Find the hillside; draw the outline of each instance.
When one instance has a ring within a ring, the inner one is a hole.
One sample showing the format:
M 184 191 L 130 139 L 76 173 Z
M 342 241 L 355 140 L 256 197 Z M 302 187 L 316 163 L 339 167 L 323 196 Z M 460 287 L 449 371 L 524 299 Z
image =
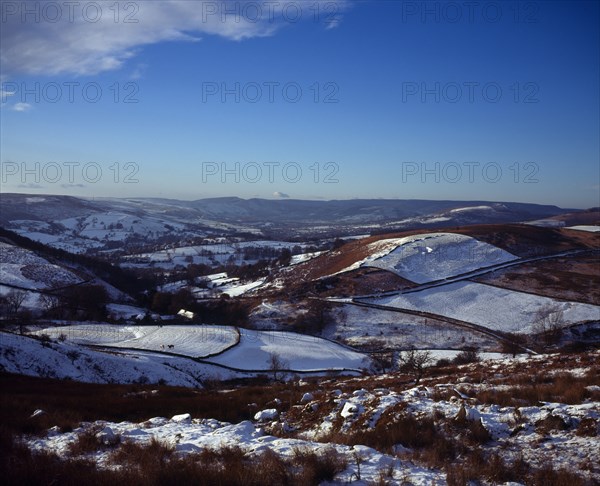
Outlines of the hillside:
M 459 262 L 468 260 L 470 264 L 473 257 L 488 258 L 491 263 L 495 263 L 501 250 L 517 257 L 539 256 L 573 250 L 597 249 L 600 245 L 600 235 L 593 233 L 554 228 L 538 227 L 527 225 L 505 224 L 507 225 L 474 225 L 462 227 L 442 227 L 436 233 L 448 233 L 468 236 L 480 242 L 490 244 L 489 252 L 473 250 L 459 248 L 454 250 L 450 248 L 440 256 Z M 376 235 L 351 241 L 338 250 L 327 253 L 297 267 L 295 271 L 306 280 L 318 279 L 360 267 L 362 262 L 369 260 L 377 260 L 382 249 L 378 245 L 388 246 L 382 251 L 387 254 L 408 240 L 402 240 L 414 236 L 417 240 L 424 234 L 433 234 L 417 230 Z
M 5 395 L 0 412 L 6 419 L 3 438 L 6 453 L 0 461 L 2 476 L 11 484 L 43 474 L 90 483 L 103 480 L 150 483 L 148 473 L 154 478 L 176 475 L 196 484 L 278 484 L 371 483 L 429 485 L 433 483 L 455 485 L 473 481 L 484 484 L 571 485 L 591 486 L 600 480 L 600 458 L 596 444 L 599 431 L 598 410 L 600 395 L 598 352 L 583 354 L 546 356 L 512 361 L 500 360 L 431 369 L 416 387 L 409 376 L 395 373 L 381 376 L 294 381 L 286 384 L 257 385 L 220 391 L 197 391 L 158 386 L 84 385 L 0 374 Z M 19 437 L 23 446 L 16 447 L 11 436 Z

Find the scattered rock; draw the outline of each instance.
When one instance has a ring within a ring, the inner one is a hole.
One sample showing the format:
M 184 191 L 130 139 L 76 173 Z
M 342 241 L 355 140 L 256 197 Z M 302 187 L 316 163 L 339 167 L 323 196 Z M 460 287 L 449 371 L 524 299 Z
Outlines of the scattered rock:
M 120 441 L 120 437 L 116 434 L 114 432 L 111 427 L 108 426 L 96 434 L 98 441 L 104 445 L 111 446 L 118 444 Z
M 275 409 L 266 409 L 256 413 L 253 419 L 260 422 L 277 419 L 278 415 L 278 411 Z
M 40 409 L 36 409 L 32 414 L 30 417 L 31 418 L 35 418 L 44 415 L 46 415 L 46 413 L 44 410 Z
M 343 418 L 353 417 L 359 413 L 359 407 L 356 405 L 350 402 L 346 402 L 340 414 Z
M 184 414 L 182 414 L 173 416 L 171 419 L 172 422 L 181 423 L 191 423 L 191 415 L 188 413 Z

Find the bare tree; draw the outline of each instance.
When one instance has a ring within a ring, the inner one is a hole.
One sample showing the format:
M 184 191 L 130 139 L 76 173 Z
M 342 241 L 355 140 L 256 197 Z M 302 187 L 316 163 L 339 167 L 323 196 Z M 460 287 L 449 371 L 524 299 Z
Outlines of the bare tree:
M 273 375 L 275 380 L 279 380 L 281 377 L 280 372 L 283 370 L 289 370 L 290 366 L 289 362 L 281 357 L 278 353 L 271 353 L 269 360 L 269 370 L 273 371 Z
M 392 371 L 394 367 L 394 351 L 383 351 L 372 354 L 371 357 L 376 366 L 382 373 L 386 373 Z
M 559 304 L 548 304 L 543 306 L 536 312 L 533 327 L 535 333 L 540 335 L 545 340 L 546 344 L 551 344 L 556 342 L 560 337 L 562 329 L 565 323 L 564 316 L 564 312 Z
M 8 309 L 8 313 L 12 316 L 16 316 L 18 313 L 27 295 L 26 291 L 18 290 L 11 290 L 6 296 L 6 301 Z
M 40 303 L 46 312 L 50 312 L 57 308 L 59 304 L 59 300 L 57 296 L 50 294 L 40 294 Z
M 424 373 L 425 368 L 433 363 L 433 357 L 429 351 L 420 351 L 412 348 L 399 354 L 400 368 L 399 366 L 400 371 L 407 372 L 415 377 L 415 385 L 418 385 Z

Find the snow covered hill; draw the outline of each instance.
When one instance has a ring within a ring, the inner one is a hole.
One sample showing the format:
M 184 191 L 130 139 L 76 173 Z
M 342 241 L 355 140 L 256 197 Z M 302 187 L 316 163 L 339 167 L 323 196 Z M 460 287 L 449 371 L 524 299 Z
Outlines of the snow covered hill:
M 33 252 L 17 246 L 6 243 L 0 241 L 0 284 L 11 285 L 32 289 L 44 289 L 56 286 L 65 286 L 83 281 L 81 278 L 74 273 L 58 265 L 52 263 Z
M 369 360 L 365 355 L 346 348 L 336 343 L 312 336 L 288 332 L 241 330 L 240 344 L 213 358 L 209 361 L 247 370 L 269 369 L 272 363 L 271 358 L 275 356 L 280 359 L 279 367 L 284 370 L 307 371 L 334 370 L 353 370 L 358 371 L 369 367 Z
M 342 270 L 342 272 L 362 267 L 374 267 L 391 271 L 408 280 L 418 283 L 425 283 L 458 275 L 493 265 L 515 260 L 517 257 L 501 249 L 468 236 L 454 233 L 425 233 L 399 238 L 379 240 L 368 245 L 369 256 Z
M 65 464 L 65 476 L 73 469 L 74 461 L 84 460 L 100 471 L 155 473 L 165 469 L 205 478 L 210 473 L 215 484 L 281 484 L 331 484 L 450 485 L 468 483 L 503 485 L 530 484 L 541 485 L 568 484 L 590 486 L 600 481 L 600 450 L 596 446 L 600 423 L 600 388 L 597 378 L 598 351 L 587 354 L 541 356 L 516 360 L 496 360 L 439 370 L 424 379 L 420 386 L 415 386 L 398 375 L 292 382 L 288 387 L 249 389 L 240 388 L 223 390 L 222 396 L 245 404 L 250 396 L 255 397 L 253 420 L 224 421 L 220 410 L 145 416 L 137 412 L 135 420 L 121 420 L 117 410 L 115 420 L 96 419 L 62 429 L 52 421 L 61 412 L 51 409 L 56 398 L 36 408 L 22 410 L 19 416 L 29 429 L 39 423 L 48 425 L 36 435 L 22 434 L 18 439 L 33 453 L 27 465 L 50 455 Z M 169 391 L 164 387 L 140 387 L 117 399 L 140 410 L 163 402 Z M 188 400 L 190 405 L 212 395 L 199 392 Z M 81 467 L 75 471 L 89 474 L 89 469 Z M 65 403 L 73 407 L 67 396 Z

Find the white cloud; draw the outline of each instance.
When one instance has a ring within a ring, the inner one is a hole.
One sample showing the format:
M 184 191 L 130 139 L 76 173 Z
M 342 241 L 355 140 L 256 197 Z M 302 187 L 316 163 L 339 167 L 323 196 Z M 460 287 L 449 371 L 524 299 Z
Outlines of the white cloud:
M 273 193 L 273 197 L 278 198 L 285 199 L 291 197 L 287 194 L 279 191 L 277 191 Z
M 316 2 L 275 2 L 239 0 L 214 1 L 204 0 L 188 1 L 174 0 L 127 2 L 102 1 L 92 2 L 79 2 L 73 6 L 72 20 L 67 2 L 55 2 L 47 0 L 24 2 L 6 2 L 14 6 L 11 11 L 3 9 L 0 57 L 4 72 L 11 76 L 18 74 L 39 75 L 55 75 L 62 74 L 91 75 L 120 68 L 128 60 L 134 57 L 141 47 L 164 41 L 198 41 L 204 35 L 216 35 L 235 41 L 258 37 L 270 36 L 285 25 L 293 25 L 288 20 L 297 10 L 283 10 L 288 3 L 296 3 L 300 8 L 301 18 L 307 21 L 313 21 L 313 6 Z M 29 13 L 24 22 L 21 14 L 25 4 L 29 10 L 39 11 L 39 19 Z M 84 9 L 94 3 L 101 6 L 101 15 L 96 22 L 91 22 L 99 11 L 94 8 Z M 347 0 L 338 0 L 338 11 L 348 6 Z M 115 17 L 115 4 L 119 11 L 118 22 Z M 62 9 L 57 18 L 56 4 Z M 332 3 L 327 0 L 317 0 L 322 3 Z M 58 20 L 50 23 L 49 18 Z
M 32 105 L 28 103 L 20 102 L 19 102 L 12 106 L 12 110 L 18 112 L 24 112 L 28 111 L 32 109 Z

